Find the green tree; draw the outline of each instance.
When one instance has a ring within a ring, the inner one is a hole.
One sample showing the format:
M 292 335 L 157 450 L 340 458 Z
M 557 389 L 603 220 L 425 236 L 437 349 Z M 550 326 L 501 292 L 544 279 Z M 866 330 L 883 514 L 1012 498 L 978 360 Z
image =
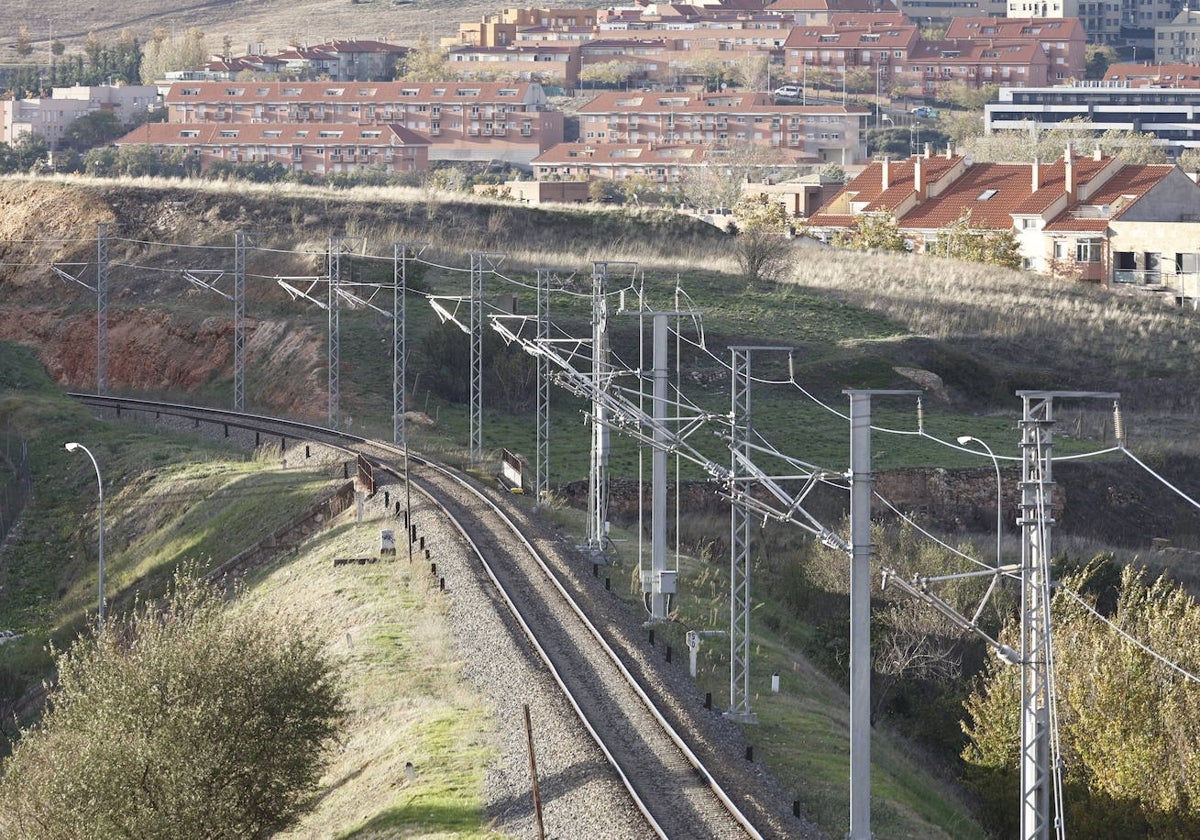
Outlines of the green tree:
M 889 211 L 862 213 L 856 217 L 854 226 L 838 235 L 833 242 L 835 246 L 858 250 L 880 250 L 901 252 L 909 250 L 905 238 L 899 229 L 898 220 Z
M 580 72 L 580 80 L 584 85 L 611 87 L 618 87 L 627 85 L 636 71 L 635 65 L 629 62 L 614 59 L 607 62 L 585 66 Z
M 116 147 L 104 146 L 91 149 L 84 154 L 83 159 L 84 170 L 87 174 L 104 177 L 116 174 L 118 154 Z
M 1190 148 L 1183 151 L 1179 156 L 1176 162 L 1178 166 L 1186 172 L 1191 173 L 1195 173 L 1200 172 L 1200 150 Z
M 1113 46 L 1105 44 L 1088 44 L 1085 49 L 1086 63 L 1085 78 L 1092 80 L 1103 79 L 1110 65 L 1118 60 L 1118 54 Z
M 316 631 L 298 621 L 226 604 L 219 590 L 179 573 L 167 604 L 140 604 L 130 615 L 110 620 L 97 640 L 79 639 L 67 650 L 55 652 L 59 680 L 40 725 L 25 732 L 6 764 L 0 788 L 6 807 L 0 813 L 0 835 L 13 840 L 56 838 L 266 838 L 295 821 L 312 797 L 344 709 L 338 672 Z
M 427 36 L 421 35 L 418 45 L 409 52 L 402 63 L 397 65 L 397 80 L 420 82 L 449 81 L 457 75 L 451 70 L 447 52 L 431 43 Z
M 937 239 L 928 246 L 929 252 L 935 255 L 964 261 L 998 265 L 1016 269 L 1021 267 L 1021 258 L 1015 232 L 1011 228 L 999 231 L 986 228 L 975 224 L 969 211 L 964 211 L 952 225 L 939 231 Z
M 734 219 L 737 226 L 735 256 L 744 277 L 751 283 L 777 281 L 789 262 L 790 244 L 786 236 L 790 222 L 785 206 L 762 193 L 744 195 L 733 208 Z
M 938 87 L 938 97 L 956 108 L 969 111 L 982 111 L 986 104 L 996 100 L 998 96 L 999 86 L 994 84 L 984 85 L 978 88 L 973 87 L 961 82 L 951 82 Z
M 167 71 L 199 68 L 207 61 L 208 55 L 205 32 L 192 26 L 179 38 L 169 38 L 164 30 L 155 30 L 150 43 L 140 61 L 139 72 L 143 84 L 151 84 L 164 78 Z
M 15 48 L 18 55 L 22 58 L 28 58 L 33 52 L 33 42 L 32 37 L 27 26 L 21 26 L 18 31 Z
M 64 132 L 62 142 L 65 147 L 82 153 L 91 148 L 108 143 L 122 136 L 125 130 L 117 116 L 111 111 L 99 110 L 82 115 L 69 125 Z
M 1100 621 L 1088 605 L 1104 605 L 1105 593 L 1088 594 L 1088 585 L 1111 561 L 1101 556 L 1082 571 L 1065 575 L 1052 601 L 1057 705 L 1067 801 L 1066 826 L 1078 836 L 1186 838 L 1200 836 L 1200 687 Z M 1015 816 L 1019 690 L 1019 670 L 996 664 L 989 667 L 966 706 L 971 719 L 963 728 L 970 741 L 963 755 L 975 786 L 996 813 L 1007 807 Z M 1193 675 L 1200 669 L 1200 605 L 1181 587 L 1161 577 L 1149 582 L 1143 569 L 1122 568 L 1114 611 L 1108 616 L 1113 625 Z M 1006 637 L 1015 638 L 1015 626 L 1010 626 Z

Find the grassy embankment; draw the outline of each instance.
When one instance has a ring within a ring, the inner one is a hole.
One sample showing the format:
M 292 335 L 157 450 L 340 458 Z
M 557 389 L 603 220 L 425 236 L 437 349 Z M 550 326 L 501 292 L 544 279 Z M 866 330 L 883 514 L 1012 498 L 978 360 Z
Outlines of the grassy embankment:
M 257 458 L 192 437 L 100 422 L 58 392 L 26 350 L 0 343 L 0 415 L 11 434 L 29 442 L 36 496 L 0 563 L 0 627 L 21 632 L 22 638 L 0 647 L 0 687 L 5 705 L 48 673 L 48 643 L 61 647 L 78 633 L 90 633 L 96 607 L 96 479 L 87 456 L 63 451 L 65 440 L 80 440 L 96 454 L 105 483 L 106 587 L 110 611 L 127 609 L 134 598 L 154 598 L 179 562 L 209 569 L 287 522 L 341 480 L 326 469 L 280 468 L 279 459 L 269 453 Z M 351 713 L 323 785 L 319 806 L 290 837 L 357 837 L 392 836 L 490 837 L 483 820 L 480 786 L 489 751 L 487 709 L 455 680 L 457 658 L 442 619 L 444 602 L 403 563 L 334 570 L 331 557 L 361 555 L 378 540 L 378 521 L 339 525 L 306 546 L 296 559 L 266 569 L 248 580 L 244 598 L 318 622 L 343 663 Z M 404 767 L 409 760 L 421 770 L 413 782 L 406 781 Z

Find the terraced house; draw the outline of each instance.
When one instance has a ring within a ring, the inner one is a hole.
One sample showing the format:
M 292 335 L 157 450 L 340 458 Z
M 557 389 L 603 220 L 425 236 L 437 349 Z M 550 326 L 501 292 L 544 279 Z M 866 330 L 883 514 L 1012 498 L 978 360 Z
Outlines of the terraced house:
M 977 163 L 947 151 L 945 156 L 916 155 L 902 161 L 876 160 L 808 220 L 814 233 L 827 237 L 851 228 L 863 214 L 891 213 L 916 252 L 923 252 L 964 215 L 980 230 L 1015 232 L 1025 269 L 1158 293 L 1194 302 L 1200 292 L 1200 188 L 1177 165 L 1129 165 L 1098 153 L 1079 157 L 1068 147 L 1060 160 L 1046 163 Z
M 165 98 L 170 123 L 231 124 L 280 123 L 318 127 L 324 124 L 393 125 L 416 133 L 429 141 L 429 160 L 502 160 L 526 165 L 537 155 L 563 140 L 563 114 L 550 110 L 544 88 L 535 83 L 453 82 L 423 83 L 392 82 L 344 83 L 321 82 L 184 82 L 172 84 Z
M 397 125 L 329 124 L 277 124 L 151 123 L 139 127 L 117 141 L 116 146 L 148 145 L 163 155 L 178 153 L 191 160 L 197 170 L 205 172 L 218 162 L 233 164 L 280 164 L 289 171 L 326 175 L 371 169 L 391 174 L 425 171 L 428 167 L 429 140 Z

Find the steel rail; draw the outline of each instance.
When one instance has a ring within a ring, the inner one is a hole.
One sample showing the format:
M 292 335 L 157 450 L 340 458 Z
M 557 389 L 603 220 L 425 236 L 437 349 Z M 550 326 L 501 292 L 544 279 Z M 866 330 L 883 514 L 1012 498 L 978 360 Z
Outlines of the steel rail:
M 521 542 L 538 567 L 585 629 L 687 762 L 704 782 L 721 805 L 752 839 L 762 840 L 762 836 L 695 753 L 665 717 L 636 678 L 628 669 L 521 529 L 495 502 L 464 478 L 442 464 L 408 451 L 409 460 L 430 469 L 472 495 Z M 239 429 L 274 434 L 279 427 L 290 430 L 294 438 L 311 440 L 351 454 L 362 454 L 376 467 L 403 481 L 403 476 L 394 465 L 379 458 L 379 450 L 401 459 L 405 451 L 391 444 L 294 420 L 207 407 L 130 398 L 72 392 L 67 395 L 83 404 L 95 407 L 172 415 Z M 412 484 L 446 516 L 470 547 L 517 622 L 538 653 L 586 729 L 597 744 L 629 793 L 633 802 L 659 837 L 667 837 L 613 754 L 588 719 L 489 563 L 485 559 L 463 525 L 429 489 L 415 480 Z M 370 447 L 362 453 L 357 447 Z

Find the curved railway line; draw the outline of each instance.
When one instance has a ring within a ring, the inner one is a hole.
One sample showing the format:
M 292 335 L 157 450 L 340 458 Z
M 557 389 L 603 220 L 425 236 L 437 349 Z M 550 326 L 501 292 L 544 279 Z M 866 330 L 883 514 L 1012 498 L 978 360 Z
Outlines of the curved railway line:
M 590 620 L 557 573 L 531 520 L 518 510 L 505 511 L 494 494 L 456 472 L 409 452 L 409 487 L 428 498 L 462 535 L 476 559 L 620 780 L 648 825 L 648 835 L 666 838 L 762 838 L 758 824 L 771 835 L 794 832 L 780 829 L 776 814 L 768 814 L 757 804 L 754 822 L 733 799 L 748 799 L 746 791 L 731 796 L 667 717 L 681 718 L 677 709 L 659 709 L 664 699 L 660 688 L 657 703 L 643 684 L 647 677 L 646 663 L 626 662 Z M 376 470 L 403 480 L 398 465 L 405 455 L 401 449 L 381 442 L 298 422 L 209 408 L 87 394 L 71 394 L 80 403 L 120 415 L 125 412 L 171 416 L 222 426 L 227 437 L 230 427 L 279 438 L 281 442 L 310 441 L 366 458 Z

